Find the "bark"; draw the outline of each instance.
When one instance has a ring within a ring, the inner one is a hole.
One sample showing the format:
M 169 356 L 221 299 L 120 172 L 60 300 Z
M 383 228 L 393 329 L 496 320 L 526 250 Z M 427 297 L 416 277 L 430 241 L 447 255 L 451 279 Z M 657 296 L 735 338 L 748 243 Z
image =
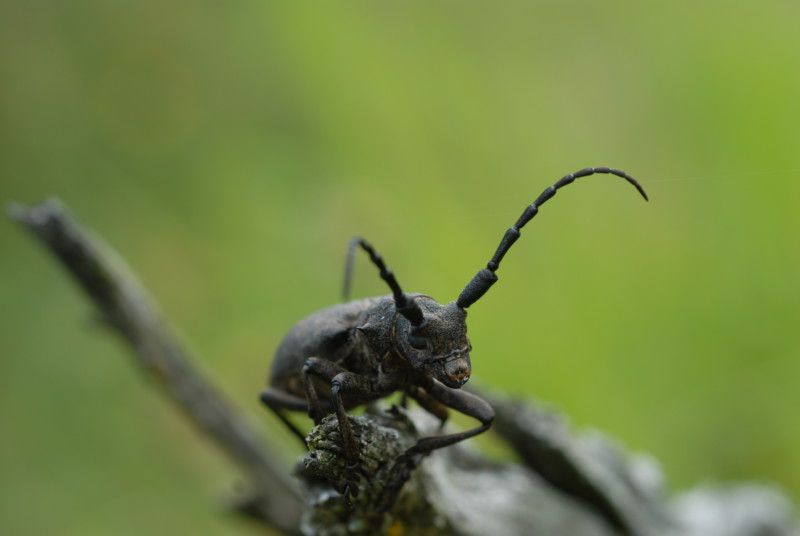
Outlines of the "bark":
M 250 499 L 238 509 L 287 534 L 352 535 L 382 534 L 445 535 L 482 535 L 597 536 L 626 535 L 649 536 L 799 536 L 791 503 L 778 491 L 763 485 L 705 487 L 668 498 L 659 466 L 651 457 L 630 454 L 599 432 L 572 433 L 563 417 L 536 404 L 482 394 L 498 413 L 491 434 L 511 447 L 520 461 L 499 462 L 489 460 L 465 443 L 436 451 L 424 458 L 413 471 L 399 472 L 394 469 L 399 456 L 421 436 L 439 433 L 438 421 L 419 409 L 371 406 L 363 416 L 350 416 L 361 447 L 358 471 L 361 478 L 359 492 L 348 508 L 336 490 L 345 468 L 336 416 L 328 416 L 308 437 L 309 452 L 298 461 L 292 480 L 289 469 L 279 464 L 275 446 L 257 439 L 227 399 L 202 375 L 168 329 L 160 313 L 129 268 L 96 235 L 77 224 L 58 201 L 50 201 L 30 207 L 12 205 L 8 215 L 26 226 L 57 258 L 93 302 L 103 319 L 134 349 L 133 357 L 185 414 L 241 468 L 251 484 Z

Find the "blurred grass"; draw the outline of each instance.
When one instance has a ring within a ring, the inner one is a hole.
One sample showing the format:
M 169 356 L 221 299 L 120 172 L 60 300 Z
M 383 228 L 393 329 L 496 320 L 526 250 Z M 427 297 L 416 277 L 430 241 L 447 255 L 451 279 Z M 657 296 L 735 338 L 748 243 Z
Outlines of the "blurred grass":
M 484 4 L 456 2 L 421 3 L 129 2 L 0 1 L 0 200 L 31 201 L 57 194 L 130 261 L 209 372 L 266 434 L 284 433 L 255 403 L 274 347 L 297 318 L 338 300 L 345 243 L 359 233 L 377 245 L 405 288 L 450 301 L 490 255 L 505 230 L 542 189 L 566 173 L 590 165 L 618 166 L 640 179 L 653 200 L 646 205 L 620 179 L 587 178 L 549 203 L 505 260 L 499 284 L 469 312 L 475 382 L 559 404 L 577 425 L 603 428 L 630 447 L 659 457 L 674 489 L 706 480 L 770 479 L 800 498 L 800 431 L 795 414 L 800 401 L 800 284 L 800 180 L 796 153 L 800 132 L 800 38 L 795 28 L 800 9 L 794 2 L 615 3 L 563 2 Z M 119 345 L 91 324 L 89 307 L 63 275 L 17 227 L 0 223 L 0 423 L 0 534 L 245 534 L 258 532 L 221 514 L 218 500 L 232 489 L 236 474 L 142 382 Z M 370 266 L 357 266 L 355 295 L 386 293 Z

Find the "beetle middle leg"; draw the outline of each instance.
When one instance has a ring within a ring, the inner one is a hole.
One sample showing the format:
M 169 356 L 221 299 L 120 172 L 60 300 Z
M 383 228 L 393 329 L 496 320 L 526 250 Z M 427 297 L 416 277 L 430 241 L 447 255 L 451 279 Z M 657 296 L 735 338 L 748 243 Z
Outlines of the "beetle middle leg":
M 289 419 L 284 413 L 284 410 L 295 411 L 305 411 L 307 408 L 307 401 L 303 398 L 294 395 L 275 388 L 268 388 L 261 392 L 260 397 L 261 402 L 274 412 L 277 417 L 300 439 L 304 446 L 306 445 L 306 440 L 305 436 Z
M 406 395 L 413 398 L 421 407 L 439 419 L 440 423 L 440 429 L 444 427 L 449 415 L 447 406 L 432 396 L 422 388 L 417 386 L 411 386 L 404 391 L 403 395 L 404 399 L 401 407 L 406 407 L 405 400 Z

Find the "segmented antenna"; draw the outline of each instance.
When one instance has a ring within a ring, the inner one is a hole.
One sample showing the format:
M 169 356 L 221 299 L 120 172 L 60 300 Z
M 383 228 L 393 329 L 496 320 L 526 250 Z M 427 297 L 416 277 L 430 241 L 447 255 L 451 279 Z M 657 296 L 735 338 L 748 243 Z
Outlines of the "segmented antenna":
M 515 224 L 507 230 L 491 260 L 487 264 L 486 268 L 480 270 L 464 288 L 457 299 L 457 306 L 467 308 L 483 296 L 498 279 L 496 272 L 502 259 L 511 247 L 520 236 L 520 230 L 538 213 L 539 207 L 553 197 L 558 189 L 571 183 L 576 179 L 596 174 L 612 174 L 624 179 L 635 187 L 645 200 L 649 199 L 641 185 L 632 177 L 623 171 L 606 167 L 597 167 L 593 168 L 586 168 L 563 177 L 557 182 L 543 191 L 537 199 L 525 209 Z
M 343 290 L 343 296 L 346 302 L 349 295 L 352 269 L 355 249 L 359 246 L 369 254 L 371 260 L 378 268 L 380 272 L 380 276 L 388 285 L 392 291 L 395 302 L 396 309 L 415 326 L 420 326 L 423 322 L 424 318 L 421 310 L 418 305 L 405 294 L 397 282 L 392 271 L 386 267 L 380 254 L 374 249 L 370 243 L 360 237 L 353 237 L 350 242 L 348 248 L 345 269 L 345 276 Z

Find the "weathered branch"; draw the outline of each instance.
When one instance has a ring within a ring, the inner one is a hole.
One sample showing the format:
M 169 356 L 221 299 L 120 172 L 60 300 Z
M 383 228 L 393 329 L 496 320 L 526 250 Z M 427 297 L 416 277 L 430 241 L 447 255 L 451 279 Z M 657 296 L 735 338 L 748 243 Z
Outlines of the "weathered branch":
M 417 468 L 392 509 L 384 514 L 375 511 L 388 481 L 388 470 L 399 452 L 416 441 L 418 435 L 437 433 L 437 422 L 422 411 L 406 412 L 399 407 L 387 412 L 372 407 L 364 417 L 352 417 L 362 445 L 362 469 L 367 480 L 351 511 L 345 508 L 333 485 L 342 476 L 344 465 L 335 418 L 330 417 L 312 432 L 311 452 L 303 458 L 298 473 L 307 490 L 309 513 L 305 518 L 304 533 L 325 536 L 391 534 L 479 536 L 489 534 L 496 536 L 613 536 L 799 536 L 790 502 L 776 490 L 764 485 L 721 486 L 701 488 L 671 499 L 667 497 L 658 463 L 649 457 L 627 453 L 599 432 L 572 435 L 562 417 L 528 402 L 514 402 L 482 396 L 491 402 L 497 413 L 494 431 L 510 443 L 524 464 L 492 462 L 460 443 L 433 453 Z
M 296 483 L 291 480 L 283 467 L 210 383 L 199 373 L 186 353 L 169 332 L 158 310 L 130 269 L 99 238 L 77 224 L 59 201 L 52 200 L 30 207 L 15 204 L 9 208 L 9 215 L 32 231 L 57 258 L 91 298 L 104 321 L 121 335 L 134 348 L 137 361 L 157 383 L 198 426 L 236 463 L 242 467 L 251 479 L 256 498 L 249 504 L 250 510 L 289 534 L 297 533 L 302 504 Z
M 345 469 L 340 432 L 334 415 L 327 418 L 308 435 L 309 453 L 301 459 L 295 472 L 305 491 L 303 497 L 272 454 L 196 369 L 167 329 L 158 311 L 128 268 L 100 240 L 76 224 L 58 202 L 51 201 L 33 207 L 13 206 L 9 215 L 27 226 L 58 258 L 93 301 L 106 322 L 134 347 L 137 360 L 187 415 L 243 469 L 254 485 L 252 498 L 243 509 L 288 534 L 332 536 L 347 535 L 402 534 L 425 536 L 459 535 L 614 536 L 799 536 L 790 503 L 778 492 L 765 486 L 702 488 L 672 499 L 666 497 L 658 464 L 650 458 L 628 454 L 599 433 L 572 435 L 562 417 L 533 405 L 480 395 L 491 402 L 497 414 L 493 429 L 518 455 L 522 463 L 489 461 L 462 443 L 434 452 L 422 460 L 417 468 L 401 475 L 408 480 L 396 497 L 398 472 L 391 470 L 400 455 L 421 436 L 439 433 L 437 420 L 420 410 L 369 408 L 365 416 L 351 417 L 360 448 L 360 489 L 350 509 L 336 490 Z

